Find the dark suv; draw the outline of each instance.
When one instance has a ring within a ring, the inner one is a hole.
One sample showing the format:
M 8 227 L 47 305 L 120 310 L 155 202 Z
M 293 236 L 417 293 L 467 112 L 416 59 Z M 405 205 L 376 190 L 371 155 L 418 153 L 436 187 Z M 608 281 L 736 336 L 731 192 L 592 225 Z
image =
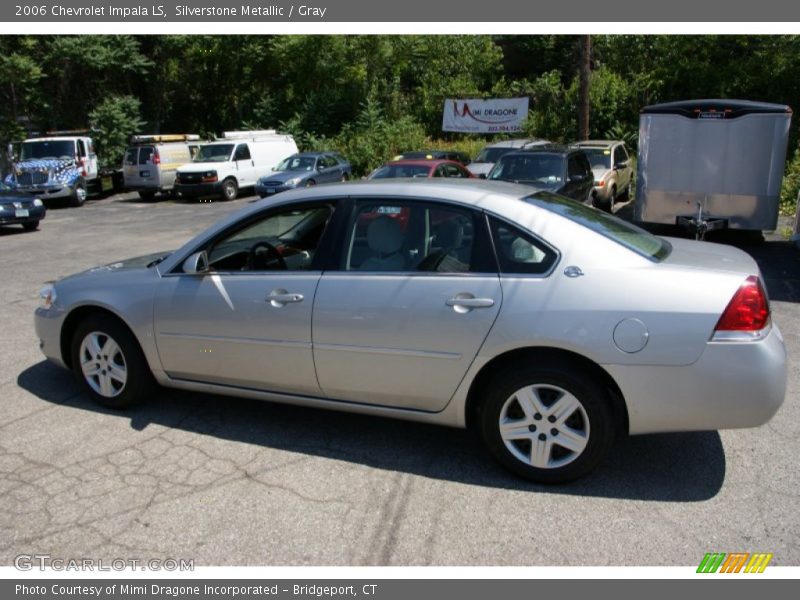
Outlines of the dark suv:
M 557 145 L 547 145 L 509 153 L 504 155 L 497 161 L 486 178 L 490 180 L 500 180 L 529 185 L 563 195 L 583 203 L 590 203 L 594 181 L 590 163 L 583 150 Z

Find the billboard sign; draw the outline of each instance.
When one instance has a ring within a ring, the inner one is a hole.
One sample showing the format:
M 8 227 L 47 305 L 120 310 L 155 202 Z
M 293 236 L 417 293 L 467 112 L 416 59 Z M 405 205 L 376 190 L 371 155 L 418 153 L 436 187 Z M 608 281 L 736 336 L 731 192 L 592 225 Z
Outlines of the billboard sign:
M 528 97 L 521 98 L 507 98 L 483 100 L 479 99 L 445 99 L 442 124 L 442 130 L 469 133 L 499 133 L 520 131 L 523 121 L 528 117 Z

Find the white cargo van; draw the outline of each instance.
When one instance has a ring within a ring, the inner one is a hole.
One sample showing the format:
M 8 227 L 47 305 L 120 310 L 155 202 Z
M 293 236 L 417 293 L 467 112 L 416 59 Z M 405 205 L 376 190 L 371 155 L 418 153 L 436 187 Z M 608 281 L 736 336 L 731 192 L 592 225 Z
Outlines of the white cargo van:
M 175 186 L 175 190 L 183 196 L 194 197 L 220 196 L 225 200 L 234 200 L 240 189 L 253 187 L 260 177 L 270 172 L 274 166 L 287 157 L 298 152 L 297 146 L 292 136 L 278 133 L 274 130 L 262 130 L 260 131 L 240 131 L 226 132 L 217 140 L 201 145 L 193 161 L 178 168 Z
M 195 134 L 154 134 L 152 135 L 136 135 L 131 137 L 131 145 L 126 151 L 123 163 L 124 188 L 129 191 L 137 191 L 142 199 L 150 200 L 158 193 L 173 191 L 177 168 L 193 159 L 199 147 L 200 136 Z

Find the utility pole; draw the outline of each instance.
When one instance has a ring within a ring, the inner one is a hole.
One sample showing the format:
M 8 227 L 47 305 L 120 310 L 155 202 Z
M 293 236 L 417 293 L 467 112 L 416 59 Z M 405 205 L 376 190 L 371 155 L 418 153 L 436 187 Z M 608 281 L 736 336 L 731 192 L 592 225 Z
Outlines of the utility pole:
M 578 110 L 578 121 L 579 129 L 578 134 L 579 140 L 587 140 L 589 136 L 590 110 L 590 85 L 591 63 L 591 35 L 582 35 L 580 41 L 579 89 Z

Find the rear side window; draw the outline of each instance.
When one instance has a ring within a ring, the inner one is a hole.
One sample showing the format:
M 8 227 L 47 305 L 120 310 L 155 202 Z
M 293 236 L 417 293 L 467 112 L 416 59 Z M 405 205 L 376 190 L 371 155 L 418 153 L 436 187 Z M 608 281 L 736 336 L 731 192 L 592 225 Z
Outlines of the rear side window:
M 536 274 L 541 275 L 550 271 L 558 257 L 557 252 L 530 234 L 512 225 L 494 217 L 490 217 L 490 227 L 501 274 Z
M 602 211 L 587 206 L 564 197 L 546 192 L 538 192 L 522 200 L 539 207 L 554 212 L 612 240 L 640 255 L 656 262 L 660 262 L 670 254 L 671 246 L 667 241 L 652 234 L 632 224 Z
M 140 148 L 139 157 L 139 164 L 141 165 L 152 164 L 153 161 L 154 149 L 152 146 L 145 146 Z
M 126 152 L 124 160 L 124 165 L 136 165 L 137 163 L 138 148 L 129 148 Z

